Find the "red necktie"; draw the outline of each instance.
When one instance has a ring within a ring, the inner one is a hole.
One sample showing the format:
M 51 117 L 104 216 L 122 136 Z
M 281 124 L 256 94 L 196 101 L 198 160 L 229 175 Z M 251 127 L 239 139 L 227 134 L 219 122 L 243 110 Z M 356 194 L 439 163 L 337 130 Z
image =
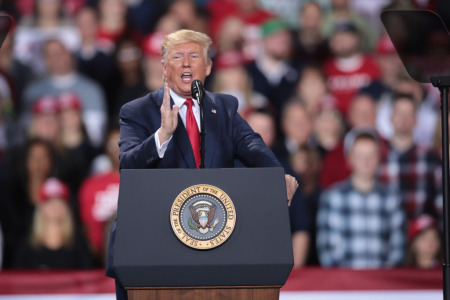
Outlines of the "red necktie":
M 185 99 L 187 100 L 183 103 L 187 106 L 186 119 L 186 128 L 193 151 L 196 164 L 196 168 L 199 168 L 200 162 L 200 136 L 197 123 L 192 109 L 193 104 L 193 100 L 191 99 Z

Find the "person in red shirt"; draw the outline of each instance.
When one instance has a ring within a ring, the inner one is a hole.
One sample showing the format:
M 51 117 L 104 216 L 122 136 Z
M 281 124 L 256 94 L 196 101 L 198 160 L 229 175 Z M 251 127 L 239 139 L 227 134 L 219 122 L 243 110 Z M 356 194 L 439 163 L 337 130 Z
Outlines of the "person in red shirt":
M 374 99 L 368 94 L 357 94 L 351 101 L 348 111 L 348 125 L 350 129 L 360 129 L 371 130 L 377 138 L 382 158 L 386 156 L 388 150 L 387 141 L 381 137 L 375 128 L 376 110 L 376 104 Z M 344 140 L 348 137 L 345 137 L 335 148 L 327 152 L 324 157 L 322 167 L 322 171 L 320 175 L 320 183 L 323 188 L 327 188 L 338 182 L 343 180 L 349 176 L 351 172 L 344 149 Z
M 110 130 L 105 146 L 105 151 L 111 162 L 111 170 L 100 174 L 96 174 L 89 177 L 82 184 L 79 195 L 80 209 L 80 216 L 83 224 L 86 230 L 88 240 L 96 256 L 100 261 L 104 256 L 104 235 L 105 227 L 109 219 L 116 214 L 117 208 L 118 197 L 120 176 L 119 171 L 119 149 L 118 145 L 119 137 L 119 128 L 114 128 Z
M 262 54 L 262 24 L 276 17 L 275 15 L 261 8 L 256 0 L 212 0 L 207 5 L 207 10 L 210 15 L 210 23 L 209 25 L 210 33 L 214 41 L 218 40 L 219 32 L 224 29 L 221 28 L 226 22 L 229 17 L 234 17 L 242 21 L 244 26 L 242 33 L 243 40 L 242 49 L 244 57 L 248 61 L 253 61 Z
M 112 53 L 116 48 L 118 41 L 124 38 L 132 38 L 135 42 L 140 43 L 142 38 L 141 34 L 131 26 L 127 19 L 127 14 L 128 10 L 126 1 L 118 0 L 99 0 L 97 5 L 99 13 L 99 22 L 97 42 L 108 54 Z
M 329 91 L 335 97 L 337 108 L 346 116 L 352 99 L 359 89 L 378 79 L 380 75 L 379 67 L 372 58 L 362 53 L 360 49 L 360 45 L 361 41 L 360 36 L 355 26 L 350 23 L 343 23 L 335 25 L 335 31 L 330 41 L 330 47 L 334 57 L 326 62 L 324 66 L 325 74 L 327 78 Z

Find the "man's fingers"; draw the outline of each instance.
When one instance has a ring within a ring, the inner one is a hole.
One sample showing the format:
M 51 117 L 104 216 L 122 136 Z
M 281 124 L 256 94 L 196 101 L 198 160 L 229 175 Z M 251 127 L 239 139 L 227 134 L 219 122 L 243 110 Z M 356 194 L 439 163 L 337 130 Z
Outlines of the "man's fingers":
M 179 106 L 177 105 L 173 105 L 172 112 L 175 117 L 179 117 L 177 116 L 179 111 Z
M 169 87 L 167 81 L 164 85 L 164 92 L 163 105 L 167 110 L 168 112 L 170 109 L 170 92 Z
M 288 205 L 290 205 L 294 194 L 295 194 L 296 189 L 298 188 L 298 184 L 297 180 L 293 177 L 289 175 L 286 174 L 285 176 L 286 184 Z

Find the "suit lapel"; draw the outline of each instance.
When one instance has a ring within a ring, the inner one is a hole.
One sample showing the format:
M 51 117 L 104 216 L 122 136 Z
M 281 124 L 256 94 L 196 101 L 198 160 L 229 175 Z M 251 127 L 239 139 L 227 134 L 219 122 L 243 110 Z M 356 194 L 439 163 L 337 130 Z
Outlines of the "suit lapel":
M 204 99 L 204 107 L 205 129 L 205 168 L 211 168 L 213 160 L 215 148 L 217 143 L 217 137 L 219 137 L 219 131 L 217 111 L 213 96 L 212 98 L 208 92 Z

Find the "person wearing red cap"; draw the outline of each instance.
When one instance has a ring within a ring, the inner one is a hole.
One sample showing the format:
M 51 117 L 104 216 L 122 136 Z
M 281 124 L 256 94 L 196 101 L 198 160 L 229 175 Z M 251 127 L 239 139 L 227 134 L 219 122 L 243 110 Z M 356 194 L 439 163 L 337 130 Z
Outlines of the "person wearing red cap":
M 75 223 L 68 204 L 70 192 L 68 186 L 57 178 L 48 178 L 39 188 L 39 202 L 36 208 L 33 220 L 33 225 L 29 236 L 17 250 L 13 265 L 14 268 L 27 269 L 81 269 L 93 267 L 92 259 L 84 238 L 76 232 Z
M 23 146 L 12 149 L 8 155 L 7 162 L 1 172 L 8 176 L 8 179 L 2 177 L 1 188 L 4 191 L 1 197 L 0 206 L 0 222 L 2 223 L 5 240 L 5 253 L 4 268 L 11 267 L 12 258 L 19 243 L 23 240 L 30 230 L 36 205 L 39 201 L 39 187 L 46 179 L 54 174 L 55 168 L 55 153 L 53 145 L 47 141 L 40 138 L 31 138 Z
M 408 234 L 409 247 L 406 259 L 406 265 L 412 267 L 416 267 L 424 269 L 437 268 L 441 266 L 442 264 L 443 255 L 441 245 L 441 235 L 437 225 L 437 221 L 429 215 L 424 214 L 413 220 L 409 225 Z
M 58 159 L 58 169 L 60 178 L 66 182 L 72 191 L 77 191 L 83 180 L 88 174 L 90 165 L 96 151 L 90 142 L 88 138 L 82 116 L 82 104 L 78 94 L 74 92 L 64 92 L 58 95 L 57 100 L 60 111 L 60 131 L 57 148 L 59 156 Z M 77 211 L 78 205 L 72 205 L 75 210 L 75 215 L 78 216 Z
M 28 137 L 36 137 L 44 139 L 55 145 L 59 132 L 59 108 L 57 100 L 54 96 L 48 95 L 44 95 L 41 97 L 39 97 L 33 106 L 33 113 L 31 122 L 29 126 L 28 133 Z
M 145 37 L 142 44 L 143 60 L 143 70 L 145 78 L 145 85 L 148 90 L 153 91 L 159 89 L 162 85 L 162 81 L 163 73 L 160 66 L 161 64 L 161 56 L 160 51 L 162 42 L 166 34 L 161 31 L 155 31 Z M 170 17 L 165 17 L 164 20 L 170 20 Z

